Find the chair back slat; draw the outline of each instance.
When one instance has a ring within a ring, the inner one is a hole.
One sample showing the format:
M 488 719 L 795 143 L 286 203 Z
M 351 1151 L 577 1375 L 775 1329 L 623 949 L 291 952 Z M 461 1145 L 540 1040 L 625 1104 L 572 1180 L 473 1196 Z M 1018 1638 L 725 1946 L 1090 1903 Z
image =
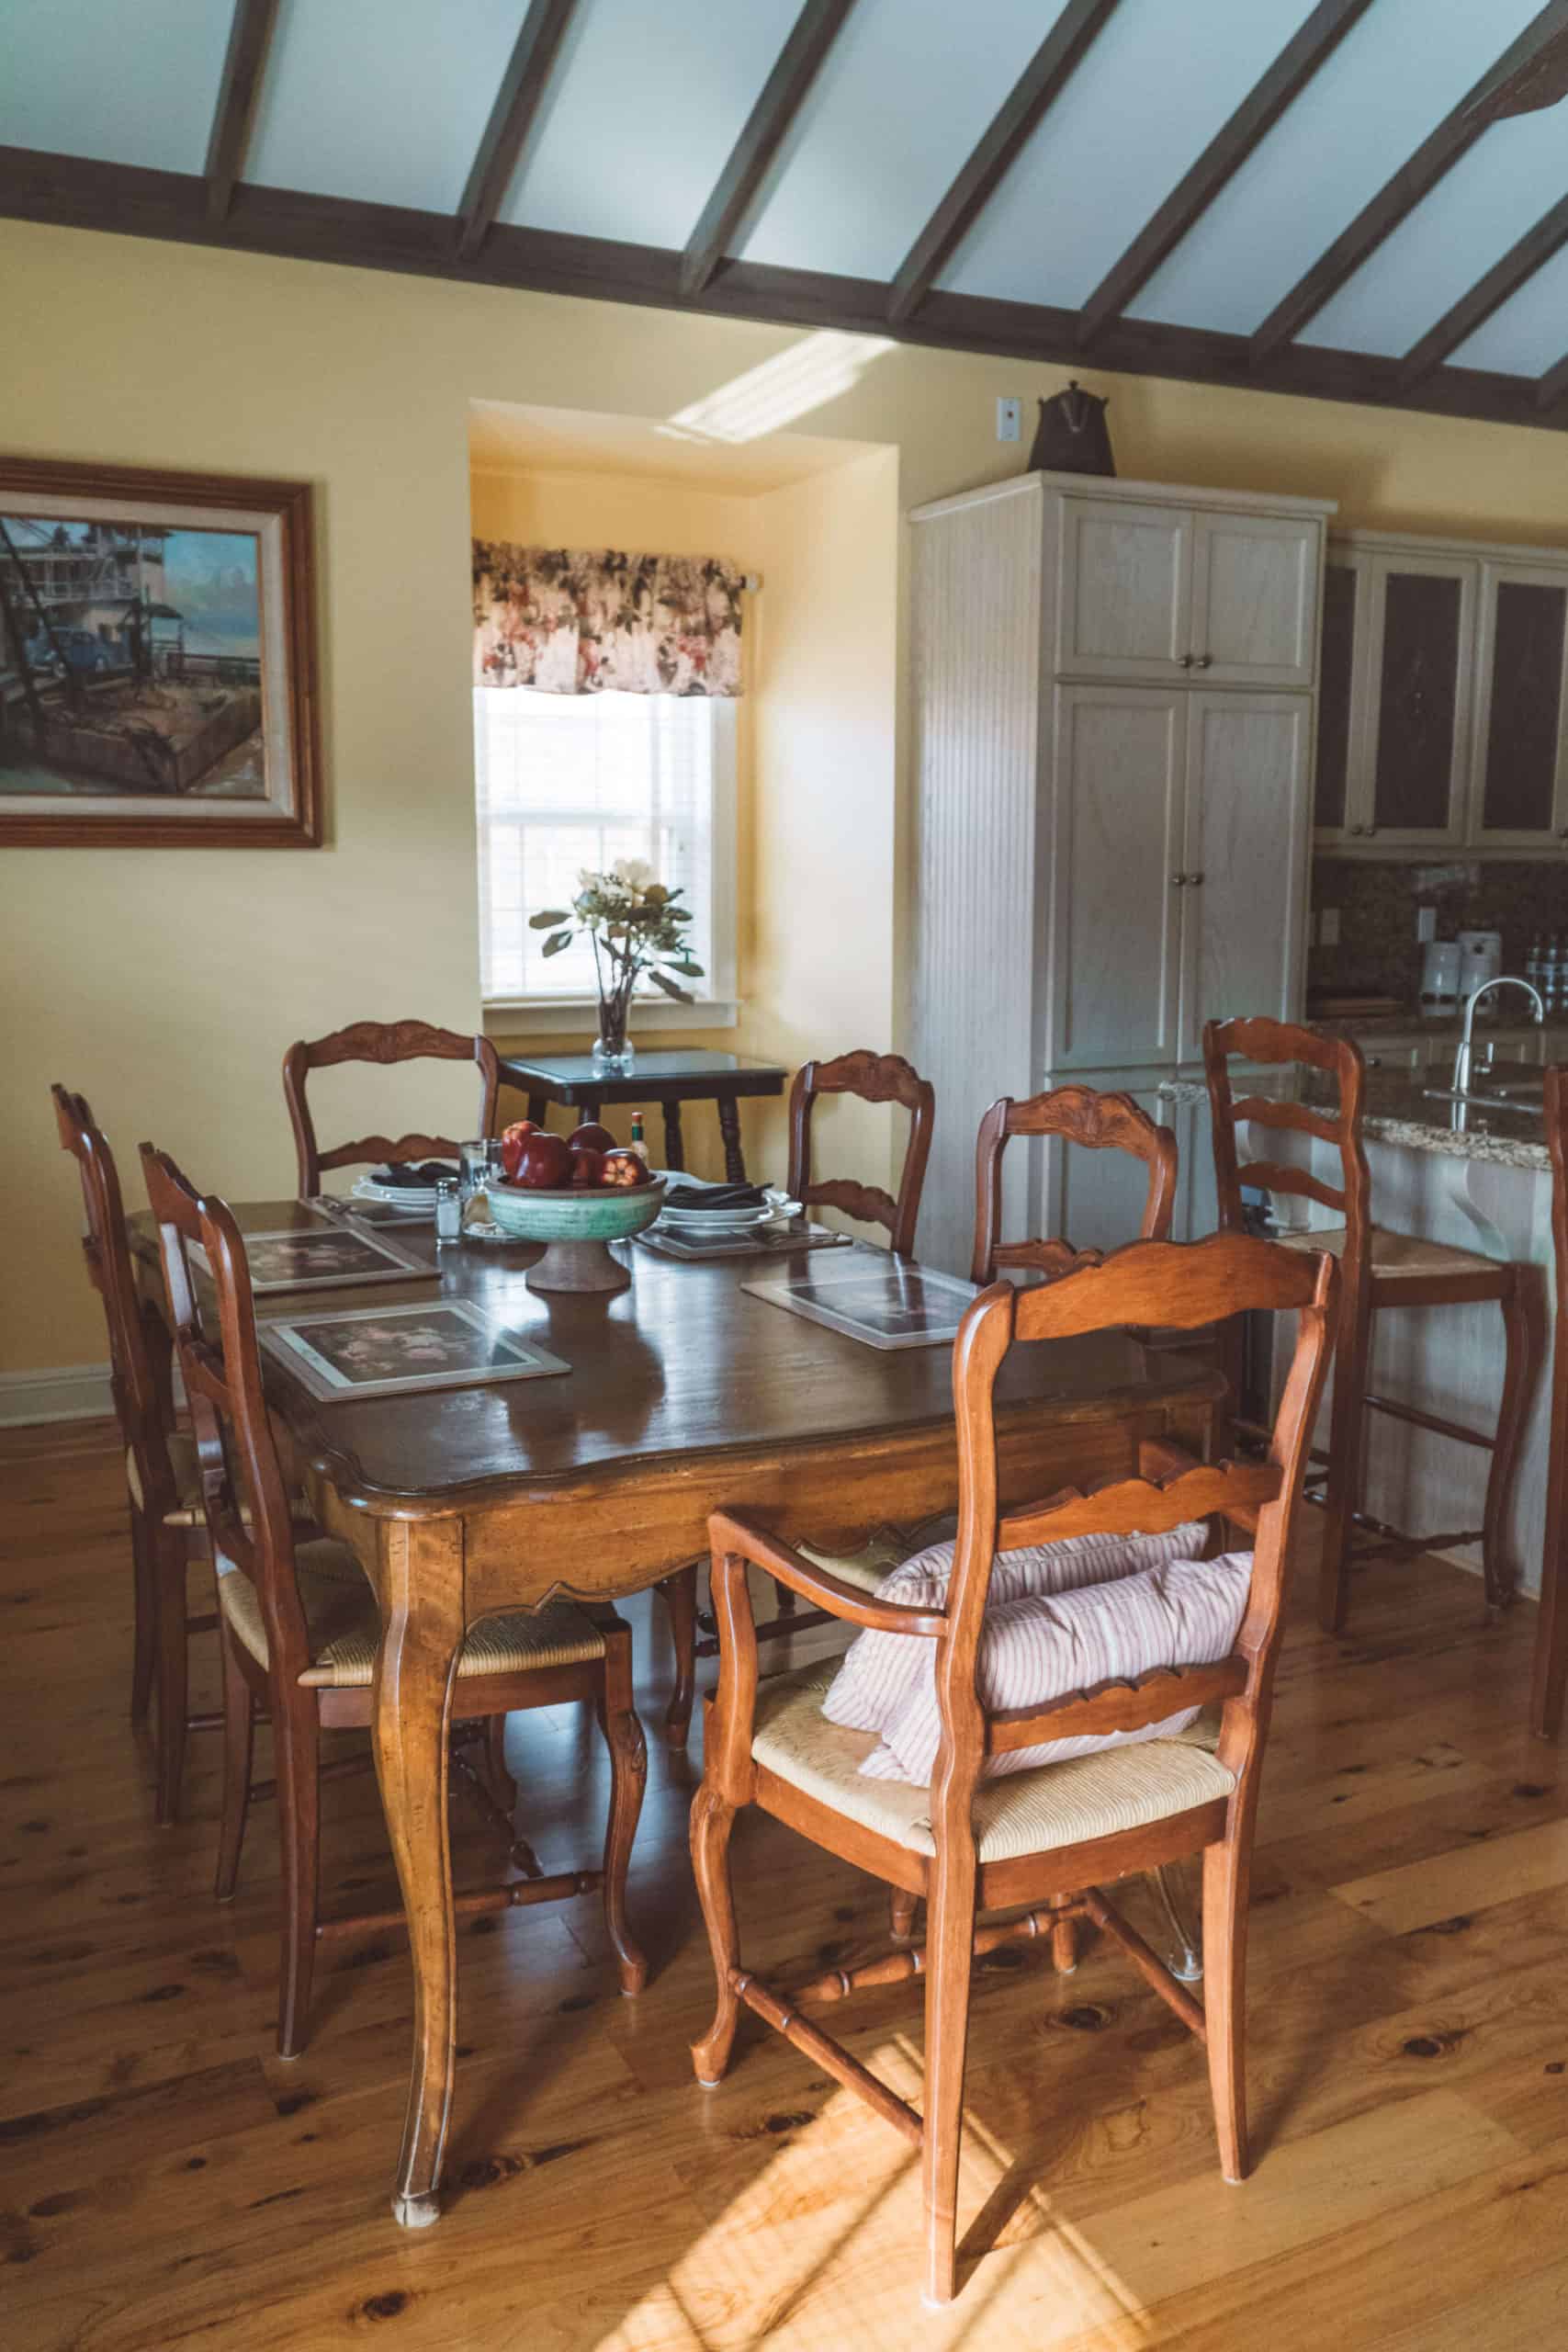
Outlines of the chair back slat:
M 1041 1708 L 1025 1707 L 994 1712 L 987 1719 L 987 1754 L 1005 1753 L 1064 1738 L 1132 1732 L 1162 1721 L 1187 1708 L 1206 1706 L 1236 1696 L 1246 1688 L 1248 1671 L 1246 1659 L 1233 1656 L 1210 1666 L 1161 1667 L 1141 1676 L 1112 1680 L 1060 1698 Z
M 1338 1215 L 1346 1224 L 1345 1280 L 1351 1288 L 1359 1286 L 1370 1263 L 1370 1175 L 1360 1133 L 1365 1072 L 1364 1059 L 1354 1041 L 1260 1016 L 1212 1022 L 1204 1026 L 1203 1053 L 1211 1110 L 1219 1226 L 1238 1230 L 1244 1224 L 1243 1184 L 1274 1194 L 1309 1199 Z M 1232 1058 L 1280 1068 L 1303 1066 L 1333 1075 L 1338 1082 L 1337 1113 L 1248 1092 L 1237 1100 L 1229 1076 Z M 1241 1125 L 1303 1134 L 1334 1146 L 1339 1154 L 1340 1174 L 1337 1185 L 1307 1170 L 1271 1160 L 1238 1161 L 1237 1129 Z
M 1205 1686 L 1183 1674 L 1180 1698 L 1151 1678 L 1143 1695 L 1120 1689 L 1074 1694 L 1036 1730 L 1042 1710 L 1015 1715 L 998 1731 L 977 1691 L 976 1668 L 987 1599 L 998 1550 L 1071 1533 L 1154 1532 L 1233 1507 L 1257 1514 L 1257 1531 L 1247 1599 L 1231 1660 L 1220 1662 L 1211 1695 L 1225 1697 L 1219 1755 L 1244 1785 L 1257 1765 L 1280 1629 L 1285 1568 L 1301 1496 L 1307 1446 L 1326 1363 L 1337 1272 L 1332 1258 L 1226 1232 L 1192 1245 L 1140 1241 L 1036 1289 L 996 1283 L 967 1309 L 954 1347 L 953 1381 L 959 1450 L 960 1509 L 944 1633 L 937 1638 L 936 1689 L 942 1732 L 930 1803 L 938 1848 L 964 1851 L 973 1840 L 972 1801 L 987 1749 L 1026 1747 L 1077 1729 L 1132 1729 L 1201 1702 L 1191 1694 Z M 1031 1510 L 999 1513 L 995 1386 L 1013 1346 L 1129 1326 L 1182 1331 L 1265 1307 L 1297 1312 L 1296 1344 L 1264 1464 L 1188 1465 L 1181 1450 L 1147 1441 L 1141 1460 L 1175 1464 L 1165 1475 L 1111 1480 L 1093 1493 L 1059 1495 Z
M 175 1502 L 176 1484 L 169 1455 L 169 1439 L 174 1424 L 173 1400 L 165 1383 L 161 1382 L 146 1319 L 150 1313 L 138 1294 L 125 1227 L 122 1194 L 113 1153 L 85 1096 L 56 1083 L 51 1090 L 61 1143 L 76 1161 L 84 1205 L 83 1253 L 89 1278 L 103 1302 L 108 1340 L 112 1398 L 122 1441 L 133 1457 L 147 1514 L 158 1518 Z
M 243 1572 L 254 1587 L 267 1635 L 274 1712 L 289 1707 L 310 1654 L 297 1578 L 292 1517 L 285 1477 L 265 1401 L 252 1288 L 243 1236 L 228 1205 L 215 1196 L 199 1196 L 170 1157 L 143 1143 L 141 1154 L 149 1199 L 158 1223 L 164 1284 L 200 1462 L 205 1515 L 219 1574 Z M 190 1252 L 198 1246 L 204 1254 L 216 1305 L 213 1329 L 204 1320 Z
M 1227 1461 L 1196 1467 L 1168 1480 L 1145 1477 L 1109 1481 L 1086 1491 L 1069 1489 L 1027 1510 L 1006 1515 L 998 1525 L 998 1548 L 1011 1551 L 1055 1542 L 1088 1533 L 1157 1533 L 1213 1514 L 1230 1519 L 1276 1500 L 1281 1488 L 1279 1466 Z
M 934 1119 L 935 1091 L 901 1056 L 858 1049 L 829 1061 L 807 1061 L 795 1075 L 790 1097 L 789 1193 L 807 1206 L 831 1206 L 854 1219 L 884 1227 L 895 1254 L 912 1254 Z M 897 1103 L 910 1113 L 910 1127 L 897 1199 L 884 1189 L 842 1179 L 821 1179 L 813 1175 L 812 1117 L 819 1096 L 846 1093 L 869 1103 Z
M 1148 1185 L 1139 1236 L 1145 1239 L 1167 1239 L 1169 1234 L 1178 1175 L 1178 1144 L 1173 1130 L 1150 1119 L 1130 1094 L 1072 1085 L 1043 1092 L 1027 1100 L 999 1098 L 986 1113 L 977 1133 L 976 1179 L 976 1210 L 971 1279 L 987 1285 L 1003 1268 L 1015 1267 L 1054 1278 L 1075 1265 L 1089 1261 L 1091 1253 L 1077 1251 L 1066 1238 L 1003 1242 L 999 1239 L 1002 1201 L 1002 1158 L 1008 1141 L 1014 1136 L 1053 1136 L 1087 1149 L 1117 1149 L 1144 1162 L 1148 1170 Z
M 479 1136 L 493 1135 L 500 1084 L 499 1058 L 491 1042 L 482 1035 L 468 1035 L 413 1020 L 385 1023 L 365 1020 L 312 1041 L 299 1041 L 289 1047 L 283 1061 L 284 1091 L 296 1143 L 299 1196 L 311 1197 L 317 1193 L 322 1170 L 369 1164 L 400 1164 L 429 1158 L 456 1158 L 461 1141 L 442 1136 L 410 1134 L 395 1139 L 378 1134 L 322 1150 L 319 1145 L 308 1099 L 307 1082 L 310 1070 L 355 1062 L 389 1066 L 420 1059 L 475 1062 L 481 1075 Z

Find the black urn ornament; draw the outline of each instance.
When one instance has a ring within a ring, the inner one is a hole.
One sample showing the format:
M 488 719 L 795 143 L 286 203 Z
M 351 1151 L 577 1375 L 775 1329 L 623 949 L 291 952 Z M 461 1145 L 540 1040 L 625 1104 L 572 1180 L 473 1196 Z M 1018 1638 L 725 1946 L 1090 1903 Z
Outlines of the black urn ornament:
M 1084 391 L 1074 379 L 1066 390 L 1039 403 L 1040 420 L 1029 459 L 1029 470 L 1047 470 L 1114 477 L 1115 466 L 1105 413 L 1108 399 Z

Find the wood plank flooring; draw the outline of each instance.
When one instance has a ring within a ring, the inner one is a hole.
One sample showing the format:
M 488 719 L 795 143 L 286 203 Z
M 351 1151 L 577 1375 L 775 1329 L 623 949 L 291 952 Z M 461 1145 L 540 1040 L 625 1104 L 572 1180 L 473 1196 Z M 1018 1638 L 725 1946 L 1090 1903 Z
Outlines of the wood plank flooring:
M 1260 2164 L 1239 2190 L 1218 2177 L 1201 2054 L 1135 1975 L 1098 1944 L 1068 1979 L 1017 1947 L 993 1955 L 977 1975 L 962 2198 L 971 2275 L 949 2312 L 919 2308 L 916 2160 L 901 2140 L 753 2020 L 718 2091 L 695 2086 L 685 2045 L 709 2018 L 712 1980 L 683 1845 L 697 1759 L 670 1758 L 657 1739 L 631 1893 L 656 1973 L 640 2002 L 618 1997 L 594 1901 L 475 1921 L 461 1933 L 461 2061 L 445 2219 L 428 2233 L 400 2234 L 386 2203 L 406 2086 L 411 1986 L 400 1937 L 333 1946 L 322 1957 L 311 2046 L 291 2064 L 275 2056 L 276 1845 L 267 1807 L 254 1815 L 238 1901 L 212 1902 L 217 1746 L 197 1739 L 182 1824 L 152 1827 L 146 1749 L 127 1725 L 130 1582 L 119 1468 L 103 1427 L 12 1431 L 0 1442 L 0 2336 L 5 2352 L 326 2352 L 371 2338 L 407 2352 L 881 2352 L 908 2346 L 1041 2351 L 1542 2352 L 1568 2342 L 1568 1787 L 1559 1757 L 1523 1733 L 1533 1610 L 1484 1628 L 1477 1582 L 1433 1561 L 1364 1576 L 1348 1639 L 1292 1623 L 1266 1779 L 1252 1936 L 1250 2083 Z M 882 1891 L 756 1818 L 737 1841 L 745 1956 L 786 1981 L 882 1941 Z M 592 1724 L 567 1711 L 513 1721 L 523 1826 L 549 1868 L 593 1856 L 601 1832 L 605 1766 Z M 370 1776 L 327 1784 L 323 1888 L 346 1909 L 396 1899 Z M 892 1988 L 834 2013 L 858 2055 L 918 2099 L 922 2023 L 918 1989 Z M 654 1732 L 670 1665 L 660 1616 L 636 1601 L 643 1707 Z M 458 1883 L 493 1871 L 494 1845 L 457 1798 Z M 197 1643 L 197 1703 L 214 1698 L 210 1636 Z M 1127 1906 L 1158 1942 L 1154 1909 L 1135 1888 Z

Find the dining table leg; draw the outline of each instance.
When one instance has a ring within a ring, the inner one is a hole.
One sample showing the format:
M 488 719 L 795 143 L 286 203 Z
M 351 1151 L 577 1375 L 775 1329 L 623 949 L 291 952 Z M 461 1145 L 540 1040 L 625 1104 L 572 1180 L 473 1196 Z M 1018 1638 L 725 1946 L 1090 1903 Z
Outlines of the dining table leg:
M 462 1521 L 445 1519 L 420 1522 L 380 1521 L 378 1585 L 383 1623 L 374 1678 L 372 1738 L 382 1804 L 409 1926 L 414 1983 L 414 2037 L 407 2116 L 391 2203 L 395 2219 L 409 2229 L 427 2226 L 438 2218 L 440 2173 L 452 2096 L 456 2031 L 456 1943 L 448 1823 L 448 1726 L 454 1679 L 464 1631 Z

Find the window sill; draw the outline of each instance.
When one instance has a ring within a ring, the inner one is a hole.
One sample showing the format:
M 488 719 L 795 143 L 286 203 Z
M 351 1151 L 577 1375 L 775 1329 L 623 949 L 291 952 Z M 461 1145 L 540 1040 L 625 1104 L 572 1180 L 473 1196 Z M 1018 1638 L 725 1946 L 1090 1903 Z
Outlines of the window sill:
M 487 1000 L 482 1010 L 487 1027 L 525 1035 L 581 1034 L 591 1037 L 597 1030 L 597 999 Z M 733 1000 L 705 1000 L 687 1004 L 676 1001 L 636 1000 L 630 1023 L 634 1038 L 638 1032 L 724 1029 L 736 1027 L 740 1006 Z

